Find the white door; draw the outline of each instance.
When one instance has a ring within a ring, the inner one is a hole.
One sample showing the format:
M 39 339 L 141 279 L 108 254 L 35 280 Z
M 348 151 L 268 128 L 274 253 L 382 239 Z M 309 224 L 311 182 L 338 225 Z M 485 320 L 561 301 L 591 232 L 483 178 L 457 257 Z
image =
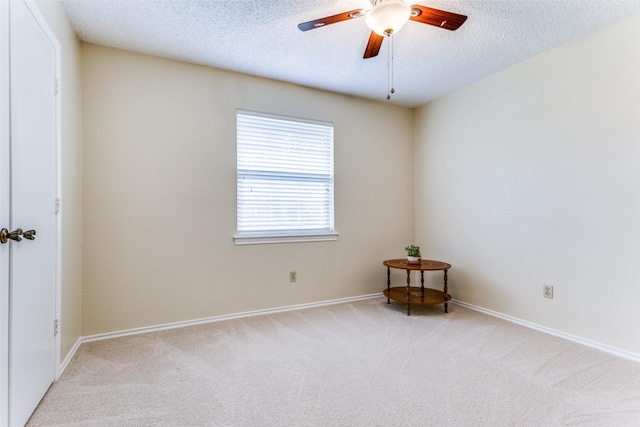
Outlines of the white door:
M 28 6 L 22 1 L 13 1 L 9 3 L 10 33 L 10 213 L 10 231 L 21 228 L 25 231 L 35 229 L 35 240 L 10 241 L 4 246 L 9 245 L 9 393 L 9 425 L 23 426 L 55 378 L 55 346 L 54 325 L 56 302 L 56 249 L 57 245 L 56 204 L 57 189 L 56 174 L 57 129 L 56 106 L 56 49 Z

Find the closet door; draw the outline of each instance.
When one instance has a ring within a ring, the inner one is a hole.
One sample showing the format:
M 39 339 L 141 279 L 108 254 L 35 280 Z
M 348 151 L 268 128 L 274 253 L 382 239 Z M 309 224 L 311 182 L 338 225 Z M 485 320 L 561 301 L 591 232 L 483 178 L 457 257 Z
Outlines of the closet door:
M 10 223 L 7 231 L 14 232 L 2 247 L 9 250 L 9 271 L 8 402 L 9 426 L 23 426 L 55 378 L 56 288 L 56 253 L 57 243 L 56 206 L 57 110 L 56 49 L 34 14 L 31 6 L 22 1 L 13 1 L 9 3 L 10 37 L 10 196 L 9 211 Z

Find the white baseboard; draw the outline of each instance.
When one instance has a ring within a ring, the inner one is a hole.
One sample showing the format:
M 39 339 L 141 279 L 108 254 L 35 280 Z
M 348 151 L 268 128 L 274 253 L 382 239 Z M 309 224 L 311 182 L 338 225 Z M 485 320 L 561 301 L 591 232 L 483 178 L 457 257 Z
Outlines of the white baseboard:
M 84 343 L 160 331 L 186 327 L 228 320 L 311 308 L 382 297 L 382 293 L 375 293 L 366 295 L 302 304 L 231 314 L 198 319 L 119 331 L 93 335 L 79 338 L 60 366 L 56 380 L 60 377 L 81 345 Z M 640 355 L 549 328 L 494 311 L 457 300 L 451 300 L 450 302 L 479 312 L 517 324 L 545 333 L 562 338 L 630 360 L 640 363 Z
M 83 343 L 97 341 L 127 336 L 160 331 L 192 326 L 235 319 L 298 310 L 344 303 L 380 297 L 381 293 L 336 299 L 317 302 L 266 309 L 211 317 L 145 327 L 93 335 L 80 338 Z
M 559 331 L 527 321 L 481 307 L 457 300 L 451 300 L 452 303 L 501 319 L 514 323 L 548 334 L 572 341 L 577 343 L 609 353 L 619 357 L 631 360 L 636 362 L 640 362 L 640 355 L 623 350 L 600 343 L 576 336 Z
M 57 370 L 55 381 L 57 381 L 67 367 L 82 343 L 82 337 L 79 337 L 72 348 L 71 349 L 68 353 L 64 360 L 59 367 L 58 372 Z
M 57 372 L 55 380 L 58 380 L 76 353 L 80 346 L 84 343 L 134 335 L 173 329 L 192 326 L 228 320 L 289 311 L 305 309 L 322 306 L 338 304 L 380 297 L 382 293 L 375 293 L 366 295 L 302 304 L 232 314 L 179 322 L 125 330 L 82 337 L 78 339 L 61 364 Z

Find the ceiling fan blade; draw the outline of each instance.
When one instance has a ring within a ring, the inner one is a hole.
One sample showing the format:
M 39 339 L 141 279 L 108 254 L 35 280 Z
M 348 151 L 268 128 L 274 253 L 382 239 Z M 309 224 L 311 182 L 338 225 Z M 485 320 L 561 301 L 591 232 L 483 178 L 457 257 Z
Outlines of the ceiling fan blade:
M 362 9 L 356 9 L 351 11 L 338 14 L 302 23 L 298 24 L 298 28 L 302 31 L 306 31 L 317 28 L 336 23 L 360 17 L 364 15 L 365 11 Z
M 447 29 L 452 31 L 457 29 L 466 21 L 467 16 L 454 13 L 431 8 L 419 5 L 411 5 L 412 13 L 410 20 Z
M 363 56 L 364 60 L 365 59 L 377 56 L 381 47 L 384 37 L 379 35 L 372 30 Z

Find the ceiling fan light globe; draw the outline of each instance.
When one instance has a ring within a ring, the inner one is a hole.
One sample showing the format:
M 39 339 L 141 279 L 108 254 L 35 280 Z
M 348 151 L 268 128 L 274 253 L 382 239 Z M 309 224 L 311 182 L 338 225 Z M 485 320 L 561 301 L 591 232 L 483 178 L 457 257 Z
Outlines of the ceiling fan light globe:
M 368 27 L 373 31 L 382 36 L 389 35 L 398 32 L 409 19 L 411 15 L 411 6 L 403 0 L 380 0 L 375 5 L 367 14 L 365 20 Z

